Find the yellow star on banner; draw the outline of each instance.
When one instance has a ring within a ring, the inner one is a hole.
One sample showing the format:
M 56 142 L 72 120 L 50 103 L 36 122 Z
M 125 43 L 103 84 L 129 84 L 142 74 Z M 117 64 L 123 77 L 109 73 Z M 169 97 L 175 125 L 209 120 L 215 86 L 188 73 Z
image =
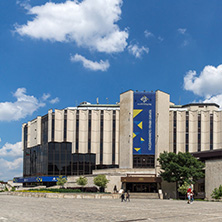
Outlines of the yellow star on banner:
M 146 141 L 142 138 L 141 136 L 141 141 Z
M 137 152 L 142 148 L 134 148 Z
M 143 129 L 143 122 L 141 121 L 138 125 L 139 128 Z
M 133 118 L 134 118 L 140 113 L 144 110 L 141 109 L 134 109 L 133 112 Z

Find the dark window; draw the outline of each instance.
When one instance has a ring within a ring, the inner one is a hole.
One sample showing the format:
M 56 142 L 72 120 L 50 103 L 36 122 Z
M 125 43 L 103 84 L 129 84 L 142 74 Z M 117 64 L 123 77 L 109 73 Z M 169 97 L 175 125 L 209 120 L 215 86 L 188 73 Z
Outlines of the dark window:
M 79 110 L 77 110 L 76 113 L 76 153 L 78 153 L 79 139 Z
M 154 168 L 154 157 L 156 156 L 152 155 L 133 155 L 133 168 Z
M 173 127 L 174 125 L 173 130 L 173 152 L 176 153 L 177 151 L 177 145 L 176 147 L 177 139 L 177 133 L 176 135 L 177 131 L 177 114 L 175 110 L 173 113 Z
M 213 114 L 210 114 L 210 150 L 213 150 Z
M 104 118 L 104 112 L 105 111 L 101 110 L 100 119 L 100 163 L 102 166 L 103 162 L 103 132 Z
M 55 129 L 55 115 L 56 114 L 52 113 L 52 141 L 54 141 Z
M 91 110 L 89 110 L 88 117 L 88 153 L 91 153 L 91 121 L 92 117 L 91 119 L 92 113 L 91 115 Z
M 187 110 L 186 115 L 186 133 L 185 144 L 185 148 L 186 152 L 189 152 L 189 113 Z
M 202 151 L 201 150 L 201 114 L 198 114 L 198 152 Z
M 64 141 L 66 141 L 67 137 L 67 110 L 65 110 L 64 113 Z
M 116 128 L 116 112 L 114 109 L 113 114 L 113 121 L 112 136 L 112 164 L 116 165 L 115 164 L 115 149 L 116 135 L 115 136 Z

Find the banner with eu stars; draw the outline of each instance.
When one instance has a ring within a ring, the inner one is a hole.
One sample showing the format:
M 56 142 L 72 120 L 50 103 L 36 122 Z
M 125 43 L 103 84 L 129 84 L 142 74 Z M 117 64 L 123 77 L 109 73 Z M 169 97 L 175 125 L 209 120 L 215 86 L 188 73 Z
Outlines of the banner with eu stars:
M 156 101 L 155 92 L 134 92 L 134 99 L 133 120 L 133 154 L 140 155 L 155 155 L 155 107 Z

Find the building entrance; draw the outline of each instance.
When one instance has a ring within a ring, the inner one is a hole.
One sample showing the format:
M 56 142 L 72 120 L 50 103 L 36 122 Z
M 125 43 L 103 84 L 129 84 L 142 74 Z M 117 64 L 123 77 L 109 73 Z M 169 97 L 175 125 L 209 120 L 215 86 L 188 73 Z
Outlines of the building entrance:
M 151 193 L 156 193 L 157 191 L 157 183 L 127 183 L 125 184 L 126 190 L 129 190 L 131 192 L 139 192 L 146 193 L 144 192 Z

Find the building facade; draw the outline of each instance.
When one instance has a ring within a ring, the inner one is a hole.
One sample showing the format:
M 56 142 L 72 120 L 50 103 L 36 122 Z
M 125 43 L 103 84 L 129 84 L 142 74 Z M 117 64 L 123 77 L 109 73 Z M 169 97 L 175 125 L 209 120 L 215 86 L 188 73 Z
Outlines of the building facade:
M 78 107 L 68 108 L 60 110 L 49 110 L 47 115 L 35 119 L 22 125 L 22 139 L 24 155 L 24 163 L 23 178 L 19 178 L 25 185 L 29 185 L 34 178 L 41 178 L 41 182 L 46 185 L 53 184 L 50 178 L 60 175 L 69 176 L 71 186 L 73 179 L 81 175 L 90 175 L 87 177 L 92 177 L 98 174 L 106 174 L 110 181 L 107 190 L 112 191 L 114 185 L 135 192 L 148 192 L 157 193 L 161 189 L 165 197 L 175 197 L 175 186 L 162 181 L 159 175 L 160 167 L 157 160 L 160 153 L 165 151 L 177 153 L 180 152 L 188 152 L 193 153 L 199 158 L 201 153 L 206 153 L 204 161 L 208 161 L 207 157 L 209 152 L 221 149 L 222 139 L 222 114 L 217 104 L 209 103 L 201 103 L 182 105 L 176 105 L 170 102 L 170 95 L 158 90 L 155 92 L 140 92 L 130 90 L 121 94 L 119 103 L 112 105 L 90 104 L 86 102 L 81 103 Z M 203 193 L 206 188 L 204 180 L 198 182 L 197 190 Z M 213 164 L 208 164 L 211 168 Z

